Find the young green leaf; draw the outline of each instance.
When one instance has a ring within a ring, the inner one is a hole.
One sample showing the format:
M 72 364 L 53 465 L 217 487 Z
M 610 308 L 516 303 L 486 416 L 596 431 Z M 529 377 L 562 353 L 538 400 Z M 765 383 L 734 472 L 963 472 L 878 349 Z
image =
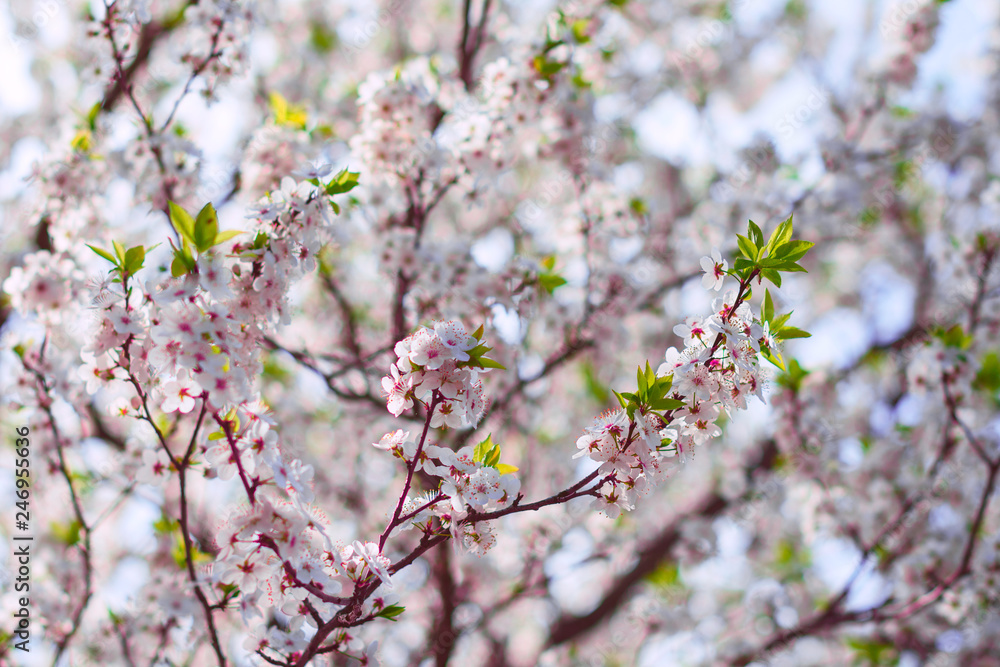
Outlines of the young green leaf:
M 809 332 L 793 327 L 785 327 L 775 333 L 775 338 L 781 340 L 804 338 L 812 337 Z
M 473 456 L 473 461 L 478 463 L 484 461 L 488 452 L 495 446 L 492 440 L 491 434 L 489 434 L 486 439 L 477 444 L 474 449 Z
M 752 220 L 748 220 L 748 235 L 756 247 L 762 247 L 764 244 L 762 231 L 759 226 L 755 224 Z
M 776 247 L 773 252 L 772 256 L 788 261 L 795 262 L 802 258 L 815 243 L 799 240 L 793 240 Z
M 141 245 L 130 248 L 126 251 L 123 266 L 125 272 L 129 274 L 134 274 L 140 270 L 143 266 L 145 257 L 145 248 Z
M 625 409 L 627 405 L 627 401 L 623 395 L 613 389 L 612 392 L 620 403 L 622 409 Z
M 667 398 L 664 398 L 651 402 L 650 408 L 657 411 L 667 411 L 681 408 L 686 406 L 685 402 L 677 399 Z
M 374 616 L 382 618 L 395 622 L 400 615 L 405 611 L 405 607 L 397 605 L 389 605 L 376 614 Z
M 558 274 L 550 273 L 546 273 L 544 274 L 540 274 L 538 278 L 539 285 L 548 293 L 552 294 L 556 288 L 566 284 L 567 280 Z
M 753 261 L 757 259 L 757 254 L 758 250 L 751 240 L 742 235 L 737 235 L 739 248 L 742 253 L 748 260 Z
M 213 206 L 210 201 L 200 210 L 194 224 L 194 234 L 193 243 L 199 252 L 204 252 L 212 247 L 218 234 L 218 216 Z
M 235 230 L 226 230 L 217 233 L 212 243 L 212 246 L 217 246 L 234 237 L 243 233 L 243 231 Z
M 481 368 L 489 368 L 493 369 L 506 370 L 506 367 L 500 363 L 492 359 L 484 357 L 482 357 L 475 360 L 475 365 Z
M 765 297 L 762 305 L 761 318 L 764 322 L 770 322 L 774 316 L 774 305 L 769 290 L 765 290 Z
M 109 261 L 116 266 L 118 265 L 118 262 L 113 255 L 107 251 L 89 244 L 86 244 L 88 247 L 101 257 Z
M 769 256 L 775 248 L 791 240 L 793 229 L 792 217 L 791 216 L 777 226 L 772 234 L 765 249 Z
M 171 222 L 178 233 L 182 238 L 194 243 L 195 241 L 194 235 L 195 221 L 182 207 L 171 201 L 168 204 Z

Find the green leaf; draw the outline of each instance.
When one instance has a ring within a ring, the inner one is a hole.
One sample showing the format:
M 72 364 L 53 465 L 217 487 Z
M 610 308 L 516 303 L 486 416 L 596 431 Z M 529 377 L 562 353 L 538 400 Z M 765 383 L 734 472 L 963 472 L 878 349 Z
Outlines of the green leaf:
M 376 614 L 374 616 L 382 618 L 395 622 L 398 616 L 399 616 L 405 611 L 405 607 L 397 605 L 389 605 Z
M 481 368 L 490 368 L 495 369 L 506 370 L 506 367 L 500 363 L 492 359 L 484 357 L 482 357 L 475 360 L 475 365 Z
M 491 434 L 489 434 L 486 439 L 477 444 L 474 449 L 473 456 L 473 461 L 478 463 L 484 461 L 488 451 L 494 447 L 495 445 L 492 440 Z
M 556 261 L 556 255 L 548 255 L 543 257 L 541 261 L 542 266 L 548 271 L 553 271 Z
M 773 256 L 792 262 L 799 260 L 814 246 L 814 243 L 800 240 L 793 240 L 776 247 L 773 252 Z
M 58 541 L 68 546 L 72 546 L 78 543 L 80 539 L 81 525 L 75 518 L 73 520 L 65 523 L 59 522 L 52 522 L 50 525 L 50 534 Z
M 678 564 L 671 562 L 665 562 L 652 572 L 645 577 L 645 580 L 657 586 L 668 588 L 679 584 L 680 578 Z
M 178 233 L 181 237 L 195 244 L 194 232 L 195 224 L 194 219 L 182 208 L 171 200 L 168 204 L 171 222 Z
M 334 176 L 331 180 L 325 187 L 325 191 L 327 195 L 334 195 L 348 192 L 359 185 L 359 178 L 360 172 L 350 172 L 348 168 L 344 168 Z
M 892 644 L 888 643 L 859 638 L 848 638 L 844 640 L 848 647 L 854 651 L 856 655 L 856 665 L 858 660 L 865 663 L 870 667 L 879 667 L 885 665 L 895 664 L 896 650 Z
M 480 341 L 484 334 L 484 325 L 482 324 L 472 333 L 472 337 L 478 341 Z
M 947 330 L 940 329 L 935 332 L 935 336 L 940 339 L 945 346 L 965 350 L 969 348 L 972 341 L 972 337 L 966 334 L 960 325 L 956 324 Z
M 764 322 L 770 322 L 774 316 L 774 305 L 769 290 L 765 290 L 765 297 L 762 305 L 761 318 Z
M 91 108 L 86 118 L 87 124 L 91 131 L 96 130 L 96 121 L 103 107 L 102 102 L 96 102 Z
M 308 118 L 306 113 L 304 107 L 289 104 L 285 98 L 279 93 L 275 92 L 271 92 L 269 99 L 274 118 L 276 124 L 301 130 L 305 128 Z
M 86 244 L 88 247 L 101 257 L 111 262 L 117 267 L 118 263 L 113 255 L 107 251 L 89 244 Z
M 685 407 L 687 404 L 681 400 L 669 398 L 662 398 L 655 401 L 651 402 L 650 407 L 654 410 L 661 411 L 666 411 L 678 409 Z
M 779 385 L 793 390 L 797 392 L 801 386 L 803 380 L 810 372 L 802 368 L 796 359 L 791 359 L 788 364 L 788 367 L 785 373 L 779 374 L 777 381 Z
M 496 467 L 498 471 L 501 475 L 515 473 L 520 469 L 518 467 L 509 464 L 499 463 Z
M 552 273 L 547 273 L 539 275 L 538 284 L 550 294 L 552 294 L 556 288 L 566 284 L 567 280 L 558 274 Z
M 474 448 L 473 459 L 476 462 L 489 467 L 497 467 L 501 454 L 501 448 L 497 444 L 493 442 L 491 434 Z
M 237 230 L 226 230 L 217 233 L 212 243 L 212 246 L 216 246 L 245 232 Z
M 775 334 L 775 338 L 781 340 L 804 338 L 812 337 L 809 332 L 793 327 L 784 327 Z
M 134 274 L 140 270 L 143 266 L 145 257 L 145 248 L 141 245 L 130 248 L 126 251 L 123 266 L 125 272 L 129 274 Z
M 755 224 L 752 220 L 748 220 L 748 235 L 756 247 L 762 247 L 764 244 L 762 231 L 759 226 Z
M 619 402 L 622 409 L 625 409 L 627 405 L 627 400 L 618 392 L 612 389 L 612 392 Z
M 168 534 L 179 528 L 180 525 L 178 521 L 172 520 L 165 514 L 161 514 L 161 516 L 153 525 L 154 531 L 159 534 Z
M 118 259 L 117 264 L 120 266 L 124 264 L 125 254 L 125 248 L 123 244 L 117 241 L 112 241 L 113 248 Z
M 194 224 L 194 234 L 193 243 L 199 252 L 205 252 L 213 246 L 215 239 L 218 234 L 218 216 L 213 206 L 210 201 L 200 210 Z
M 477 357 L 481 356 L 492 349 L 492 348 L 483 344 L 479 344 L 473 349 L 468 351 L 469 357 Z
M 994 394 L 1000 390 L 1000 357 L 997 352 L 989 352 L 983 356 L 981 367 L 977 373 L 972 385 L 976 389 L 987 393 Z
M 761 353 L 767 360 L 783 371 L 786 370 L 782 357 L 777 351 L 764 348 L 762 348 Z
M 772 234 L 765 249 L 769 255 L 775 248 L 791 240 L 793 230 L 792 217 L 790 217 L 778 225 Z
M 757 258 L 757 254 L 758 250 L 751 240 L 742 235 L 737 235 L 738 239 L 738 244 L 741 251 L 746 258 L 751 261 L 755 261 Z
M 533 59 L 532 63 L 535 70 L 544 78 L 549 79 L 566 66 L 567 62 L 562 62 L 550 60 L 544 55 L 538 55 Z
M 791 312 L 779 315 L 771 321 L 771 330 L 773 334 L 779 331 L 788 320 L 792 314 L 793 310 Z
M 641 397 L 646 394 L 648 387 L 645 375 L 641 367 L 637 367 L 637 380 L 638 392 Z
M 647 387 L 653 387 L 656 385 L 657 379 L 654 371 L 647 360 L 644 375 L 645 375 Z
M 773 269 L 763 269 L 760 271 L 760 275 L 771 282 L 777 287 L 781 287 L 781 277 L 779 272 Z
M 71 141 L 71 148 L 76 151 L 85 154 L 89 152 L 93 144 L 93 135 L 91 131 L 84 129 L 80 129 L 76 133 Z
M 179 277 L 193 271 L 196 267 L 196 263 L 186 243 L 184 249 L 174 249 L 174 258 L 171 263 L 171 273 L 173 277 Z

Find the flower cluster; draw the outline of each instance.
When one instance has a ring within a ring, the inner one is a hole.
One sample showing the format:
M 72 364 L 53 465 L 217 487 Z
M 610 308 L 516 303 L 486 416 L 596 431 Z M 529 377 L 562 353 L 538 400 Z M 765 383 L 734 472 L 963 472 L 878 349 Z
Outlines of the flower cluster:
M 361 131 L 350 141 L 354 152 L 363 163 L 377 167 L 377 171 L 402 178 L 412 171 L 423 166 L 436 151 L 429 126 L 428 104 L 435 86 L 432 76 L 428 70 L 410 65 L 399 72 L 373 72 L 358 88 L 358 102 Z
M 402 516 L 406 518 L 398 523 L 400 529 L 419 527 L 428 531 L 431 527 L 430 521 L 435 518 L 442 527 L 449 528 L 471 553 L 483 555 L 496 543 L 488 521 L 464 521 L 471 513 L 483 514 L 509 507 L 516 499 L 520 490 L 520 479 L 513 474 L 518 468 L 499 463 L 500 451 L 490 438 L 474 448 L 466 447 L 456 452 L 436 445 L 419 446 L 410 437 L 410 431 L 398 430 L 387 434 L 374 447 L 392 452 L 414 470 L 423 472 L 440 480 L 438 488 L 432 492 L 407 498 L 402 507 Z
M 777 345 L 778 338 L 808 337 L 806 332 L 784 325 L 791 313 L 776 316 L 770 293 L 766 291 L 759 318 L 744 300 L 753 279 L 765 276 L 780 284 L 776 271 L 801 271 L 796 263 L 813 244 L 791 240 L 791 218 L 780 225 L 765 246 L 760 229 L 751 221 L 747 237 L 741 237 L 741 256 L 731 271 L 718 250 L 700 260 L 704 274 L 701 286 L 708 290 L 719 290 L 728 275 L 740 277 L 740 287 L 712 301 L 712 314 L 705 318 L 690 317 L 672 331 L 684 341 L 685 349 L 668 348 L 664 362 L 653 372 L 648 363 L 645 373 L 640 369 L 638 376 L 639 392 L 619 396 L 623 409 L 606 412 L 578 440 L 576 457 L 587 456 L 601 465 L 602 487 L 594 506 L 613 518 L 622 510 L 634 510 L 636 498 L 656 485 L 663 472 L 663 460 L 674 457 L 682 463 L 688 452 L 722 434 L 717 421 L 724 411 L 730 417 L 735 410 L 745 410 L 751 395 L 765 402 L 766 371 L 761 365 L 763 358 L 784 367 Z
M 46 321 L 50 313 L 56 313 L 74 301 L 82 291 L 83 274 L 72 260 L 60 255 L 53 255 L 47 251 L 40 251 L 25 257 L 23 266 L 13 267 L 9 276 L 3 283 L 3 290 L 11 296 L 11 305 L 16 309 L 23 312 L 34 312 Z
M 488 370 L 481 356 L 488 348 L 480 344 L 481 331 L 469 335 L 460 321 L 451 320 L 435 323 L 433 328 L 423 327 L 394 346 L 398 359 L 390 368 L 390 374 L 382 378 L 382 386 L 387 398 L 387 409 L 396 417 L 413 406 L 414 400 L 426 402 L 434 391 L 440 397 L 435 401 L 431 427 L 445 427 L 455 428 L 477 424 L 486 411 L 487 402 L 478 373 Z

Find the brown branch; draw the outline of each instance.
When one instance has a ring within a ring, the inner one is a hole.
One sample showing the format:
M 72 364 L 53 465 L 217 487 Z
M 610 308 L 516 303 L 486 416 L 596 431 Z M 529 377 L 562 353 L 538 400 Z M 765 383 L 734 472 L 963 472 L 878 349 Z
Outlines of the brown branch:
M 435 667 L 446 667 L 455 645 L 457 637 L 453 621 L 454 612 L 458 604 L 458 590 L 451 569 L 451 549 L 442 549 L 437 551 L 433 566 L 433 575 L 436 581 L 441 605 L 437 615 L 437 619 L 429 635 L 431 642 L 428 653 L 433 656 Z

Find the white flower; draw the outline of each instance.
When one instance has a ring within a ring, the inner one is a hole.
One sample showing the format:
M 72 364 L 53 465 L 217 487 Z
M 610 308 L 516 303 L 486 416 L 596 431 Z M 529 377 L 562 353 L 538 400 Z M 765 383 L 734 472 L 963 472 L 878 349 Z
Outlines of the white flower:
M 107 316 L 117 334 L 140 336 L 143 332 L 142 317 L 134 310 L 126 310 L 123 306 L 115 305 L 108 309 Z
M 164 399 L 160 409 L 167 413 L 178 411 L 186 414 L 195 407 L 195 398 L 202 393 L 201 387 L 195 382 L 187 378 L 186 373 L 179 376 L 177 380 L 168 382 L 162 388 Z
M 470 358 L 467 352 L 477 346 L 478 342 L 474 337 L 466 332 L 463 325 L 454 319 L 449 321 L 435 323 L 434 332 L 442 343 L 451 353 L 454 359 L 467 362 Z
M 136 473 L 136 480 L 141 483 L 157 485 L 165 483 L 169 478 L 170 473 L 173 469 L 172 465 L 166 452 L 161 449 L 147 449 L 143 451 L 143 463 Z
M 396 418 L 404 411 L 412 407 L 414 401 L 408 396 L 413 386 L 413 379 L 411 375 L 402 376 L 397 366 L 390 366 L 390 376 L 382 377 L 382 386 L 387 398 L 387 408 Z
M 717 248 L 713 248 L 711 257 L 706 256 L 701 259 L 700 264 L 705 274 L 702 279 L 702 284 L 705 289 L 712 289 L 718 292 L 722 287 L 728 266 L 727 261 L 722 258 L 720 252 Z
M 304 166 L 291 173 L 298 178 L 305 180 L 316 179 L 320 179 L 330 174 L 333 170 L 333 166 L 318 160 L 317 161 L 308 163 Z
M 222 256 L 213 252 L 201 256 L 198 260 L 198 272 L 199 283 L 202 289 L 211 294 L 213 298 L 222 301 L 234 297 L 228 285 L 231 272 L 226 269 Z

